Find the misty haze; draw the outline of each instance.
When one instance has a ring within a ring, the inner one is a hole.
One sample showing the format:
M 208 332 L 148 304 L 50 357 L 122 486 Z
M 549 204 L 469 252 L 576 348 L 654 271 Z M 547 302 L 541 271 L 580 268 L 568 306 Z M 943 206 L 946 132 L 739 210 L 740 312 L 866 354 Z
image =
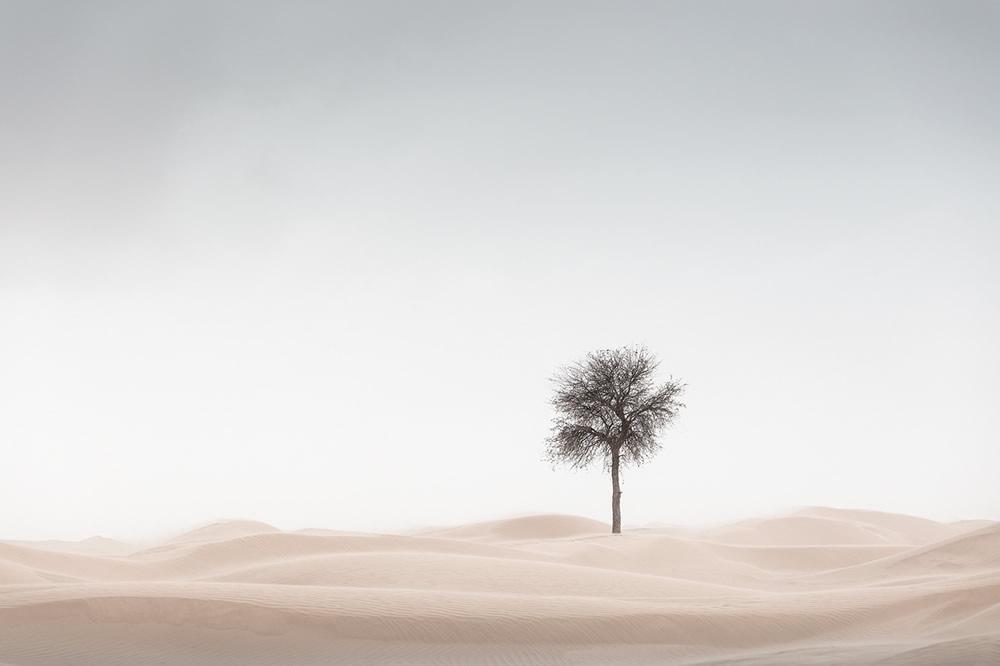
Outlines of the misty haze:
M 1000 4 L 976 0 L 660 0 L 426 0 L 236 1 L 5 0 L 0 13 L 0 666 L 316 666 L 334 664 L 756 665 L 1000 665 L 1000 233 Z

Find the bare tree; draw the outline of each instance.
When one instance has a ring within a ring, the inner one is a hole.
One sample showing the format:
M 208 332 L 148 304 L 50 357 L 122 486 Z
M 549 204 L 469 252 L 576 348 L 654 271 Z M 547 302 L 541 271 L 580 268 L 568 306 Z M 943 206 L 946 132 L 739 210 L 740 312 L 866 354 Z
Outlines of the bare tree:
M 672 422 L 684 404 L 677 401 L 686 386 L 672 379 L 658 385 L 653 380 L 660 361 L 644 347 L 634 346 L 589 353 L 583 360 L 563 368 L 551 378 L 557 388 L 551 401 L 558 415 L 553 419 L 552 434 L 547 440 L 547 459 L 552 462 L 568 463 L 572 468 L 582 468 L 599 459 L 612 475 L 612 534 L 621 532 L 619 465 L 641 464 L 662 448 L 657 438 L 661 430 Z

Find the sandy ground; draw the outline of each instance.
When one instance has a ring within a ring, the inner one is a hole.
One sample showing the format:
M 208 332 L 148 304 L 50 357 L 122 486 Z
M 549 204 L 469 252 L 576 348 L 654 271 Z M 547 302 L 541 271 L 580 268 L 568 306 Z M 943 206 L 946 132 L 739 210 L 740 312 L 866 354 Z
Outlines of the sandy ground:
M 141 551 L 104 538 L 79 542 L 0 542 L 0 666 L 117 666 L 156 665 L 291 666 L 349 664 L 738 664 L 747 666 L 839 664 L 956 665 L 1000 664 L 1000 523 L 978 521 L 944 524 L 903 515 L 817 508 L 782 517 L 749 521 L 708 530 L 674 528 L 636 529 L 611 537 L 606 524 L 574 516 L 537 516 L 432 530 L 404 536 L 319 531 L 283 532 L 265 524 L 239 521 L 211 525 Z

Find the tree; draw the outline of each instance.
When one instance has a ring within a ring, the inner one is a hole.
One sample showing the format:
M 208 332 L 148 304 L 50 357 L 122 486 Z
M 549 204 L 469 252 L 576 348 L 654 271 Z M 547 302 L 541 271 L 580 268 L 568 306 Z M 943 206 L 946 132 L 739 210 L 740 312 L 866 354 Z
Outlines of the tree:
M 567 463 L 573 468 L 584 468 L 599 459 L 610 473 L 612 482 L 612 533 L 619 535 L 621 528 L 619 465 L 640 464 L 654 455 L 662 447 L 657 438 L 662 429 L 671 424 L 684 404 L 678 401 L 686 385 L 672 380 L 656 385 L 654 378 L 660 361 L 644 347 L 632 346 L 589 353 L 584 359 L 561 369 L 551 379 L 556 386 L 551 402 L 558 415 L 553 419 L 552 433 L 547 439 L 547 459 L 552 462 Z

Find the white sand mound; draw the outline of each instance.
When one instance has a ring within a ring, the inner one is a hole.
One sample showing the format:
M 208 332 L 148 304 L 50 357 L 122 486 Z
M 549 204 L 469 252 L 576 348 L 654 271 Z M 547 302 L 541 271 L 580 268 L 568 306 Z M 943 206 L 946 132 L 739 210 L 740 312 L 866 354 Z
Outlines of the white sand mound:
M 708 537 L 723 543 L 747 545 L 800 545 L 893 545 L 895 541 L 889 531 L 870 524 L 845 519 L 805 515 L 794 515 L 785 517 L 746 521 L 721 527 L 706 533 Z
M 1000 664 L 1000 638 L 987 636 L 977 636 L 936 642 L 928 645 L 905 650 L 877 662 L 878 666 L 939 666 L 946 665 L 967 666 Z
M 995 524 L 967 533 L 961 534 L 946 540 L 900 554 L 893 559 L 892 568 L 899 572 L 904 569 L 916 572 L 938 571 L 945 570 L 967 572 L 982 570 L 994 571 L 1000 568 L 1000 524 Z
M 615 598 L 638 598 L 652 594 L 667 597 L 715 597 L 739 595 L 738 589 L 685 580 L 620 571 L 601 571 L 588 567 L 538 561 L 452 554 L 426 553 L 416 558 L 412 552 L 367 552 L 332 555 L 264 564 L 210 578 L 217 581 L 272 584 L 316 585 L 361 588 L 400 588 L 507 594 L 572 596 Z
M 46 578 L 33 568 L 21 564 L 17 562 L 6 560 L 0 558 L 0 586 L 19 584 L 38 583 L 49 582 Z
M 315 536 L 365 536 L 365 533 L 353 531 L 334 530 L 319 528 L 307 528 L 305 529 L 296 530 L 292 533 Z
M 1000 524 L 943 524 L 895 514 L 815 508 L 788 516 L 749 521 L 708 530 L 638 530 L 612 536 L 606 523 L 573 516 L 533 516 L 433 530 L 410 536 L 362 535 L 316 529 L 287 534 L 261 522 L 233 521 L 206 526 L 164 544 L 128 554 L 96 554 L 79 547 L 0 542 L 0 666 L 179 664 L 186 666 L 315 666 L 333 664 L 796 664 L 970 665 L 1000 663 Z
M 909 549 L 887 557 L 841 570 L 830 572 L 824 576 L 828 580 L 844 579 L 857 580 L 880 579 L 887 582 L 912 579 L 916 577 L 945 576 L 958 573 L 964 575 L 1000 572 L 1000 523 L 994 523 L 980 529 L 958 535 L 930 545 Z
M 109 555 L 124 555 L 136 550 L 133 546 L 112 539 L 96 536 L 79 541 L 62 541 L 58 540 L 36 541 L 8 541 L 4 543 L 26 546 L 38 549 L 53 550 L 63 552 L 79 553 L 104 556 Z
M 223 540 L 259 534 L 275 533 L 281 531 L 277 528 L 264 522 L 244 520 L 230 520 L 209 524 L 181 534 L 170 539 L 170 543 L 180 543 Z
M 425 536 L 474 540 L 520 541 L 574 538 L 609 533 L 610 525 L 596 520 L 570 515 L 539 515 L 477 523 L 454 528 L 430 530 L 419 533 Z
M 961 525 L 941 523 L 927 519 L 908 515 L 857 509 L 841 509 L 826 507 L 811 507 L 798 512 L 798 515 L 819 517 L 840 520 L 877 529 L 895 543 L 910 545 L 925 544 L 947 538 L 967 529 Z

